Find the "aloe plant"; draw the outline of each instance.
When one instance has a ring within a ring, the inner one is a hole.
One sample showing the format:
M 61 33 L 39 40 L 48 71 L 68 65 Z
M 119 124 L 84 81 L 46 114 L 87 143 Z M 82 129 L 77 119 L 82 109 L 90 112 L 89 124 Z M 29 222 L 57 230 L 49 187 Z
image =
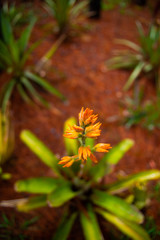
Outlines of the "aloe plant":
M 160 68 L 160 27 L 155 25 L 151 25 L 147 34 L 146 35 L 141 24 L 137 23 L 138 30 L 139 34 L 139 45 L 134 43 L 134 42 L 124 39 L 120 39 L 116 41 L 118 43 L 131 49 L 126 50 L 122 50 L 117 52 L 116 56 L 115 56 L 108 61 L 107 60 L 107 65 L 109 69 L 129 69 L 133 70 L 124 87 L 124 90 L 128 90 L 135 81 L 135 80 L 140 78 L 142 74 L 148 76 L 152 75 L 154 80 L 156 81 L 157 90 L 159 91 L 160 81 L 160 74 L 159 76 Z
M 81 1 L 78 3 L 76 3 L 76 0 L 45 0 L 46 4 L 47 4 L 46 7 L 51 15 L 56 19 L 58 27 L 58 30 L 59 34 L 66 33 L 64 34 L 68 34 L 69 29 L 72 23 L 73 25 L 74 23 L 81 14 L 86 7 L 88 3 L 88 1 Z
M 20 37 L 16 40 L 14 36 L 13 29 L 10 22 L 9 18 L 1 10 L 0 17 L 0 28 L 1 32 L 0 45 L 0 69 L 7 72 L 10 76 L 10 79 L 4 85 L 1 92 L 0 102 L 0 106 L 3 112 L 5 112 L 6 107 L 9 100 L 15 88 L 16 88 L 23 99 L 24 100 L 29 103 L 32 103 L 32 98 L 35 102 L 44 104 L 45 106 L 49 106 L 48 102 L 38 93 L 33 84 L 37 84 L 50 93 L 53 94 L 62 99 L 65 97 L 56 89 L 44 79 L 39 76 L 39 75 L 35 73 L 30 71 L 28 67 L 26 67 L 26 62 L 30 57 L 33 50 L 40 42 L 33 43 L 29 48 L 28 44 L 32 30 L 36 20 L 37 19 L 33 18 L 29 25 L 25 28 Z
M 48 206 L 56 208 L 65 205 L 64 215 L 52 240 L 68 239 L 69 234 L 75 220 L 79 218 L 81 223 L 85 239 L 99 240 L 104 239 L 98 222 L 97 215 L 101 215 L 106 221 L 111 223 L 123 233 L 135 240 L 149 240 L 150 238 L 146 231 L 140 225 L 144 220 L 144 216 L 135 205 L 129 203 L 128 195 L 124 195 L 127 191 L 130 197 L 130 191 L 139 184 L 147 184 L 148 181 L 155 180 L 160 178 L 160 171 L 155 169 L 142 172 L 130 175 L 125 178 L 109 184 L 104 183 L 105 176 L 111 174 L 116 164 L 120 161 L 123 156 L 134 144 L 133 140 L 129 139 L 124 139 L 117 145 L 111 149 L 110 144 L 99 143 L 95 145 L 94 139 L 100 135 L 100 123 L 95 123 L 98 115 L 94 115 L 92 110 L 88 109 L 84 110 L 82 109 L 79 115 L 79 127 L 74 118 L 68 119 L 64 127 L 65 146 L 68 156 L 63 157 L 60 161 L 34 134 L 27 130 L 22 131 L 20 136 L 22 141 L 39 157 L 42 162 L 52 169 L 54 173 L 54 177 L 43 177 L 31 178 L 17 181 L 14 189 L 18 192 L 26 192 L 35 195 L 28 198 L 14 201 L 5 201 L 1 202 L 0 206 L 15 206 L 20 211 L 30 211 L 37 208 Z M 93 152 L 105 152 L 103 157 L 98 161 Z M 135 199 L 131 203 L 136 203 Z

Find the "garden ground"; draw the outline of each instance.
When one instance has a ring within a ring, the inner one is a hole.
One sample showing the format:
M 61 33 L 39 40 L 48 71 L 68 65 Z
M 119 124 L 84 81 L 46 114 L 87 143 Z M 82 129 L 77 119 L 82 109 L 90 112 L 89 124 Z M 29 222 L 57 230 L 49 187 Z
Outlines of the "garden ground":
M 52 176 L 52 172 L 40 162 L 28 148 L 23 144 L 19 138 L 20 132 L 24 129 L 29 129 L 38 137 L 56 154 L 60 157 L 65 156 L 62 133 L 64 121 L 71 116 L 77 117 L 82 106 L 92 108 L 94 112 L 99 114 L 99 121 L 102 122 L 102 133 L 99 141 L 109 143 L 113 146 L 123 139 L 128 138 L 134 139 L 135 143 L 134 147 L 128 152 L 115 169 L 113 175 L 113 179 L 121 175 L 134 173 L 153 168 L 160 169 L 160 130 L 155 130 L 150 132 L 138 126 L 128 129 L 116 122 L 108 121 L 113 116 L 121 116 L 124 112 L 119 103 L 124 96 L 131 93 L 123 93 L 122 88 L 130 73 L 123 71 L 108 71 L 104 62 L 112 56 L 112 51 L 116 48 L 120 48 L 114 42 L 114 38 L 125 38 L 137 42 L 138 33 L 136 28 L 135 19 L 141 21 L 146 27 L 152 17 L 148 8 L 140 9 L 135 7 L 128 9 L 123 15 L 118 9 L 103 12 L 102 16 L 100 20 L 86 20 L 88 30 L 82 31 L 76 36 L 64 42 L 59 48 L 51 60 L 53 68 L 47 75 L 49 82 L 63 93 L 67 97 L 67 102 L 62 102 L 55 97 L 44 92 L 41 94 L 52 104 L 49 110 L 41 106 L 30 106 L 23 102 L 20 97 L 15 93 L 12 99 L 13 113 L 13 119 L 16 136 L 16 147 L 13 158 L 4 165 L 4 171 L 12 173 L 12 180 L 8 181 L 1 181 L 0 194 L 0 200 L 14 199 L 27 196 L 27 194 L 20 194 L 15 192 L 13 188 L 14 181 L 21 179 L 38 176 Z M 6 213 L 7 216 L 16 215 L 16 222 L 15 231 L 17 231 L 21 222 L 34 216 L 39 216 L 38 222 L 30 227 L 27 232 L 27 239 L 49 240 L 57 227 L 61 212 L 61 209 L 50 209 L 49 207 L 26 214 L 18 213 L 14 210 L 1 208 L 0 212 Z M 32 34 L 32 42 L 46 35 L 46 37 L 40 46 L 35 50 L 34 59 L 34 64 L 51 46 L 55 40 L 55 36 L 50 32 L 48 35 L 47 26 L 48 22 L 46 18 L 40 18 Z M 71 234 L 70 239 L 83 239 L 82 232 L 78 222 Z M 148 214 L 152 215 L 156 218 L 158 224 L 158 216 L 159 212 L 157 211 L 158 203 L 154 202 L 147 210 Z M 146 93 L 153 95 L 154 91 L 152 83 L 146 83 Z M 104 232 L 105 239 L 107 239 L 107 231 Z M 1 74 L 1 78 L 5 80 L 5 76 Z

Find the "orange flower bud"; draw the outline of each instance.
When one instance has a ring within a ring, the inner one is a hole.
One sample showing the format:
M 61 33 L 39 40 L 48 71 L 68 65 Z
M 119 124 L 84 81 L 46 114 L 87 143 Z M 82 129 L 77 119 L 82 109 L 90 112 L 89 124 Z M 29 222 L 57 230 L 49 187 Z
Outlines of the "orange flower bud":
M 95 138 L 99 136 L 100 136 L 101 130 L 99 129 L 101 125 L 100 121 L 99 123 L 97 123 L 93 125 L 86 127 L 85 131 L 85 135 L 86 137 Z
M 92 162 L 97 163 L 98 161 L 96 157 L 94 157 L 96 156 L 91 153 L 90 158 L 92 161 Z
M 78 126 L 74 125 L 75 126 L 69 126 L 69 128 L 68 128 L 63 136 L 67 138 L 75 139 L 79 137 L 80 134 L 82 134 L 83 130 L 84 129 Z
M 81 112 L 79 114 L 79 122 L 80 126 L 91 124 L 93 124 L 97 119 L 97 115 L 92 115 L 93 111 L 94 110 L 92 110 L 88 108 L 87 107 L 84 111 L 84 109 L 82 106 Z
M 97 152 L 108 152 L 108 148 L 109 149 L 113 148 L 109 145 L 111 144 L 98 143 L 100 144 L 96 144 L 94 147 L 94 150 Z
M 91 151 L 89 147 L 82 146 L 80 147 L 79 148 L 78 153 L 79 159 L 83 160 L 81 161 L 86 161 L 89 156 L 90 158 Z
M 79 155 L 77 155 L 73 156 L 69 157 L 71 156 L 65 156 L 60 160 L 58 164 L 66 164 L 62 167 L 70 167 L 74 162 L 78 156 Z

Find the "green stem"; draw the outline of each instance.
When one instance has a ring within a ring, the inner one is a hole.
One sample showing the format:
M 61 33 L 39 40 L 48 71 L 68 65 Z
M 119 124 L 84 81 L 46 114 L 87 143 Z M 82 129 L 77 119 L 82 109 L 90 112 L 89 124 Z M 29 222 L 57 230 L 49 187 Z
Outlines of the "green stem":
M 85 164 L 83 163 L 81 163 L 80 168 L 80 170 L 78 174 L 78 178 L 81 178 L 83 175 L 84 170 L 83 172 Z
M 82 135 L 82 136 L 83 137 L 79 138 L 80 145 L 84 147 L 85 147 L 85 141 L 86 137 L 84 136 L 85 132 L 85 127 L 84 125 L 84 129 Z M 82 162 L 81 161 L 80 170 L 77 175 L 79 179 L 80 178 L 83 176 L 84 168 L 85 164 Z

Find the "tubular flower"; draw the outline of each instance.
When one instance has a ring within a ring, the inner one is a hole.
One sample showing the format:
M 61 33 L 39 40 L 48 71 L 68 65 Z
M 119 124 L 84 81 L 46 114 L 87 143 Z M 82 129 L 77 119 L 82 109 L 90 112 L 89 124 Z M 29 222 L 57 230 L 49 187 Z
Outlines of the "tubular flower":
M 100 136 L 101 130 L 99 129 L 101 125 L 100 121 L 99 123 L 97 123 L 93 125 L 86 127 L 85 132 L 85 136 L 91 138 L 98 138 L 96 137 Z
M 62 158 L 61 159 L 58 164 L 66 164 L 62 167 L 70 167 L 78 156 L 79 155 L 76 155 L 71 157 L 69 156 L 65 156 Z
M 90 158 L 91 152 L 91 151 L 89 147 L 81 146 L 80 148 L 79 146 L 78 155 L 79 159 L 83 160 L 81 161 L 84 162 L 86 161 L 89 156 Z
M 79 122 L 80 126 L 85 126 L 90 124 L 94 124 L 98 117 L 97 117 L 98 115 L 91 114 L 93 113 L 93 110 L 92 110 L 88 108 L 87 107 L 84 111 L 84 109 L 82 106 L 81 112 L 79 114 Z
M 98 114 L 96 115 L 92 115 L 84 121 L 84 125 L 94 124 L 98 118 Z
M 69 128 L 68 128 L 63 136 L 67 138 L 75 139 L 79 137 L 80 135 L 81 133 L 82 135 L 83 130 L 84 129 L 78 126 L 74 125 L 75 126 L 69 126 Z
M 97 152 L 108 152 L 108 148 L 109 149 L 113 148 L 109 145 L 111 144 L 98 143 L 100 144 L 96 144 L 94 147 L 94 150 Z
M 91 153 L 90 155 L 90 159 L 93 161 L 91 162 L 98 163 L 98 161 L 96 157 L 94 157 L 96 156 Z

